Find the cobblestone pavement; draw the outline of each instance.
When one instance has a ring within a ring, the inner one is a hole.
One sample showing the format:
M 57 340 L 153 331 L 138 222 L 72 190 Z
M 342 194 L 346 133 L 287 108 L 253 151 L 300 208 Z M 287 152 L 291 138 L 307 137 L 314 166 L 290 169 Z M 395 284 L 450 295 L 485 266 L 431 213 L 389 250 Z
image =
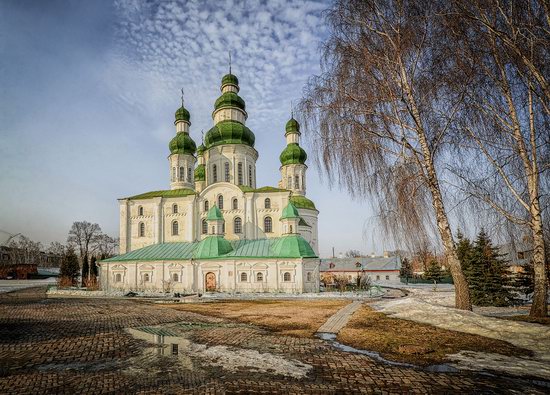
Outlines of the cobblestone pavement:
M 157 394 L 161 393 L 176 394 L 272 393 L 293 394 L 400 393 L 544 393 L 545 389 L 521 380 L 466 373 L 436 373 L 378 363 L 366 356 L 338 351 L 326 341 L 277 335 L 263 329 L 133 300 L 80 299 L 46 298 L 43 290 L 29 289 L 0 295 L 0 393 L 19 394 L 115 394 L 122 393 Z

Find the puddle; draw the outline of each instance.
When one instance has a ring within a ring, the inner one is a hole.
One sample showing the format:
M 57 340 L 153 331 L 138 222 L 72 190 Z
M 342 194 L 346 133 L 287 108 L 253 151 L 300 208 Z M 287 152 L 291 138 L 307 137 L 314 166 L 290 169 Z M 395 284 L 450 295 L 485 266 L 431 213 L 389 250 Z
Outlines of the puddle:
M 439 372 L 452 373 L 459 372 L 459 369 L 446 364 L 441 364 L 424 367 L 412 364 L 393 361 L 383 358 L 378 352 L 366 350 L 357 349 L 353 347 L 342 344 L 336 340 L 337 335 L 333 333 L 317 333 L 317 337 L 327 341 L 334 347 L 342 351 L 365 355 L 377 361 L 390 366 L 405 367 L 419 369 L 432 372 Z
M 239 372 L 245 370 L 252 372 L 265 373 L 290 377 L 299 379 L 305 377 L 312 368 L 312 366 L 293 359 L 288 359 L 282 356 L 268 352 L 261 353 L 255 350 L 223 345 L 208 346 L 204 344 L 196 343 L 191 339 L 192 331 L 216 327 L 238 327 L 244 325 L 234 324 L 200 324 L 181 322 L 167 325 L 133 328 L 127 328 L 126 331 L 135 338 L 145 341 L 152 345 L 145 348 L 141 356 L 133 361 L 133 368 L 146 368 L 147 363 L 154 363 L 154 357 L 168 357 L 178 362 L 178 366 L 172 366 L 172 368 L 196 371 L 201 367 L 209 366 L 223 369 L 229 372 Z

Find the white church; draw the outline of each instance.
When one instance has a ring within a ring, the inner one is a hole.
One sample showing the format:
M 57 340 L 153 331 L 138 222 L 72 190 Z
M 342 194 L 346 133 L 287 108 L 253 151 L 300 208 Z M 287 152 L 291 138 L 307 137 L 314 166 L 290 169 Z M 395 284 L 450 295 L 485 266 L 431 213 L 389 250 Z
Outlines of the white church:
M 176 293 L 233 292 L 285 292 L 290 293 L 319 292 L 318 235 L 317 231 L 318 211 L 313 202 L 306 197 L 306 152 L 299 146 L 300 134 L 298 122 L 292 118 L 287 122 L 284 134 L 287 144 L 280 156 L 280 179 L 278 187 L 256 187 L 256 161 L 259 155 L 254 147 L 255 135 L 245 124 L 248 117 L 244 101 L 239 95 L 238 78 L 230 72 L 222 80 L 220 97 L 216 100 L 212 117 L 214 125 L 205 135 L 203 143 L 198 147 L 190 136 L 190 115 L 183 105 L 175 113 L 176 136 L 169 143 L 169 157 L 170 189 L 148 192 L 120 199 L 120 255 L 100 262 L 100 281 L 104 290 L 142 291 Z

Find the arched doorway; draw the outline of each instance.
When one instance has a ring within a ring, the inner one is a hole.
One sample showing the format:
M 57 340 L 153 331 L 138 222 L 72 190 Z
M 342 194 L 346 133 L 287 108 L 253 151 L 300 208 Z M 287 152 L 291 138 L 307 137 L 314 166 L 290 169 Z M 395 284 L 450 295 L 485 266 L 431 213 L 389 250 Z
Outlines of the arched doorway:
M 210 272 L 208 272 L 205 277 L 205 288 L 206 292 L 211 292 L 216 290 L 216 276 L 214 273 Z

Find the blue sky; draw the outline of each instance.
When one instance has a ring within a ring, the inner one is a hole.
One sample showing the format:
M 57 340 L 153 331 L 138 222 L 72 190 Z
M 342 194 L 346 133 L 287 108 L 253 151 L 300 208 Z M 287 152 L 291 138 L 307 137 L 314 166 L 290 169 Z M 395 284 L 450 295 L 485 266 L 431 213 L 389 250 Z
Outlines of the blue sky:
M 258 186 L 276 185 L 279 178 L 279 155 L 285 144 L 284 126 L 290 115 L 291 102 L 299 99 L 308 77 L 319 72 L 319 45 L 326 33 L 321 13 L 327 6 L 327 2 L 291 1 L 202 2 L 117 0 L 113 1 L 17 1 L 3 0 L 0 7 L 0 230 L 23 233 L 46 244 L 54 240 L 64 241 L 73 220 L 86 220 L 99 223 L 106 233 L 118 236 L 118 198 L 152 190 L 169 189 L 168 142 L 174 134 L 173 115 L 180 102 L 180 89 L 184 87 L 186 106 L 191 114 L 191 135 L 198 143 L 201 133 L 212 126 L 211 112 L 219 91 L 221 77 L 228 71 L 228 51 L 232 52 L 234 73 L 239 77 L 242 96 L 247 104 L 248 124 L 256 136 Z M 308 194 L 320 210 L 320 247 L 323 256 L 352 249 L 380 252 L 393 246 L 379 235 L 368 203 L 354 201 L 336 188 L 331 189 L 310 160 Z

